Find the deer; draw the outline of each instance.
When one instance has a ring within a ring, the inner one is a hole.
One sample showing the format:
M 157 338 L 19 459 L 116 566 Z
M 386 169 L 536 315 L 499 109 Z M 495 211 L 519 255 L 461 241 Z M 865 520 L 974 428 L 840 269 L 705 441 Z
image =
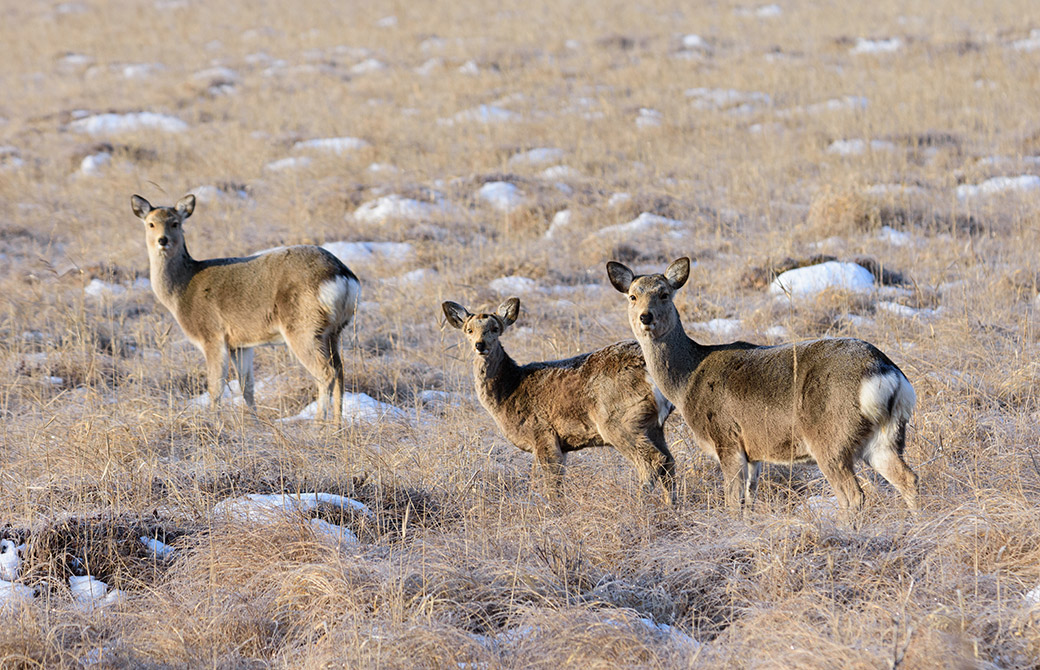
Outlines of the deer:
M 842 511 L 861 509 L 864 497 L 854 471 L 855 460 L 862 459 L 894 486 L 911 510 L 918 509 L 918 477 L 903 460 L 907 425 L 917 398 L 908 378 L 885 354 L 866 341 L 850 338 L 819 339 L 773 346 L 761 346 L 741 341 L 718 345 L 702 345 L 687 336 L 672 298 L 690 276 L 690 260 L 682 257 L 669 265 L 663 274 L 637 275 L 621 262 L 607 262 L 609 283 L 628 298 L 627 317 L 655 384 L 679 410 L 692 433 L 695 444 L 718 462 L 724 477 L 724 504 L 732 510 L 750 506 L 762 463 L 790 464 L 815 462 L 835 492 Z
M 638 345 L 634 340 L 622 341 L 589 353 L 561 360 L 517 364 L 505 351 L 499 338 L 518 320 L 520 300 L 513 296 L 502 303 L 494 313 L 471 313 L 460 304 L 446 300 L 441 307 L 449 325 L 462 331 L 473 355 L 473 373 L 477 397 L 507 439 L 522 451 L 531 453 L 551 496 L 559 496 L 567 453 L 595 446 L 612 446 L 638 469 L 645 493 L 660 485 L 666 505 L 675 505 L 675 461 L 665 441 L 663 426 L 673 408 L 651 382 Z
M 144 222 L 151 286 L 156 298 L 170 311 L 189 340 L 202 351 L 205 359 L 210 406 L 216 409 L 227 375 L 229 357 L 238 375 L 246 405 L 255 412 L 253 366 L 253 347 L 284 343 L 318 383 L 318 416 L 326 417 L 330 402 L 335 424 L 342 422 L 343 368 L 339 347 L 339 335 L 354 317 L 360 297 L 361 282 L 335 255 L 317 246 L 303 245 L 284 247 L 249 257 L 196 260 L 187 251 L 183 226 L 195 209 L 195 196 L 188 193 L 172 207 L 154 207 L 140 195 L 131 196 L 133 213 Z

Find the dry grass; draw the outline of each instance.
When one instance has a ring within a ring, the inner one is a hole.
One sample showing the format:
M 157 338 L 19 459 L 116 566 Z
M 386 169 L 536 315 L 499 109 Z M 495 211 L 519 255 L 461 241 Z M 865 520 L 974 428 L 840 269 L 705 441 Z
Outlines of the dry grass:
M 1040 404 L 1038 396 L 1038 202 L 1027 195 L 959 201 L 956 186 L 1036 171 L 1038 52 L 1016 50 L 1011 43 L 1028 37 L 1028 0 L 853 3 L 781 2 L 778 16 L 757 16 L 760 5 L 745 3 L 549 3 L 508 9 L 490 2 L 268 4 L 87 0 L 65 4 L 0 2 L 0 431 L 0 519 L 4 536 L 30 543 L 21 580 L 39 591 L 34 603 L 0 612 L 0 667 L 441 667 L 1040 668 L 1040 610 L 1023 596 L 1040 583 Z M 604 262 L 612 258 L 653 270 L 681 254 L 696 259 L 690 284 L 676 299 L 692 334 L 714 343 L 723 338 L 692 324 L 739 317 L 738 338 L 762 342 L 846 334 L 874 341 L 904 369 L 919 393 L 907 456 L 922 477 L 922 512 L 907 514 L 886 482 L 864 471 L 868 512 L 840 520 L 813 507 L 830 490 L 816 469 L 768 468 L 754 510 L 740 519 L 723 512 L 718 467 L 694 449 L 678 416 L 666 428 L 679 464 L 679 508 L 669 511 L 640 496 L 631 467 L 609 449 L 572 457 L 565 500 L 549 503 L 530 490 L 530 458 L 506 443 L 471 395 L 468 357 L 440 322 L 440 301 L 498 305 L 495 278 L 518 274 L 538 282 L 505 345 L 519 361 L 568 356 L 628 336 L 623 307 L 605 281 Z M 128 198 L 135 192 L 164 205 L 204 184 L 221 189 L 216 199 L 201 200 L 186 235 L 197 257 L 237 255 L 281 244 L 347 240 L 409 242 L 415 253 L 405 260 L 356 263 L 366 300 L 344 354 L 350 387 L 406 410 L 408 422 L 353 425 L 337 435 L 317 425 L 278 423 L 314 398 L 310 378 L 283 349 L 257 351 L 257 378 L 265 380 L 257 421 L 230 407 L 214 414 L 187 404 L 204 386 L 203 362 L 162 307 L 133 281 L 147 276 L 147 258 Z M 359 535 L 355 548 L 330 547 L 299 518 L 275 525 L 237 525 L 212 513 L 217 501 L 244 493 L 317 491 L 352 495 L 373 509 L 372 519 L 318 510 Z M 764 287 L 776 272 L 820 258 L 864 259 L 891 290 L 867 297 L 837 293 L 795 304 L 771 300 Z M 189 125 L 187 132 L 139 131 L 93 136 L 69 129 L 79 111 L 171 113 Z M 389 193 L 454 204 L 455 211 L 420 222 L 353 220 L 358 205 Z M 66 578 L 85 570 L 128 592 L 125 602 L 92 610 L 73 603 Z M 557 147 L 576 176 L 550 177 L 509 157 L 535 147 Z M 646 212 L 686 222 L 679 231 L 613 236 L 596 233 Z M 491 180 L 513 183 L 528 197 L 523 207 L 504 215 L 475 196 Z M 359 136 L 370 146 L 340 156 L 293 150 L 298 139 Z M 765 93 L 767 102 L 700 104 L 685 91 L 700 87 Z M 896 54 L 852 54 L 859 38 L 901 38 Z M 484 104 L 515 113 L 513 121 L 488 123 L 455 117 Z M 163 537 L 179 550 L 174 560 L 155 560 L 135 538 Z M 843 138 L 884 142 L 856 156 L 827 151 Z M 102 151 L 112 156 L 97 175 L 81 174 L 81 160 Z M 307 154 L 313 161 L 295 170 L 265 169 L 271 161 Z M 93 278 L 127 289 L 97 298 L 83 291 Z M 813 108 L 848 96 L 864 96 L 867 107 Z M 555 214 L 565 208 L 572 222 L 544 237 Z M 642 108 L 660 112 L 660 125 L 639 127 Z M 437 272 L 411 284 L 396 279 L 418 268 Z M 881 302 L 937 311 L 908 317 Z M 910 235 L 910 245 L 891 244 L 885 226 Z M 684 52 L 682 36 L 693 32 L 708 43 Z M 448 404 L 424 399 L 426 389 L 452 393 Z M 386 67 L 371 73 L 354 68 L 371 57 Z

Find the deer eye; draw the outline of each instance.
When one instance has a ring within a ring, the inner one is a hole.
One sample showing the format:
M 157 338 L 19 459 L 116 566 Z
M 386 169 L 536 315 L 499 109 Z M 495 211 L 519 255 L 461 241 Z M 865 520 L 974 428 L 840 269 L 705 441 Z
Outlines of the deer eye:
M 631 302 L 635 302 L 636 300 L 636 296 L 634 295 L 629 295 L 629 298 Z
M 148 226 L 150 229 L 154 229 L 154 223 L 149 222 L 148 225 Z
M 171 228 L 175 228 L 178 226 L 178 222 L 172 222 L 170 225 Z

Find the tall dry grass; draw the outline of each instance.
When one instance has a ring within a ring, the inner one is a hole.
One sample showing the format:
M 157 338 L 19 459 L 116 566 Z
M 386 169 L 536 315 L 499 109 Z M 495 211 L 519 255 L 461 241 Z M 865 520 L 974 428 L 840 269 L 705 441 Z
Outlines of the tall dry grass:
M 1027 194 L 959 201 L 954 189 L 993 177 L 1037 173 L 1037 52 L 1014 48 L 1029 35 L 1027 1 L 834 4 L 784 0 L 776 14 L 750 3 L 488 3 L 202 3 L 189 0 L 102 0 L 55 4 L 0 2 L 0 437 L 0 517 L 4 536 L 30 542 L 21 580 L 40 592 L 31 604 L 2 610 L 0 667 L 563 667 L 1036 668 L 1040 662 L 1040 611 L 1023 596 L 1040 583 L 1037 201 Z M 546 502 L 530 489 L 530 457 L 507 444 L 472 396 L 468 356 L 438 320 L 442 300 L 498 305 L 492 279 L 518 274 L 538 282 L 505 346 L 520 361 L 568 356 L 628 336 L 623 307 L 604 281 L 603 263 L 613 257 L 652 270 L 683 254 L 696 260 L 690 284 L 676 299 L 692 335 L 713 343 L 724 338 L 694 323 L 740 318 L 734 337 L 764 342 L 834 335 L 862 336 L 891 355 L 919 391 L 907 456 L 922 478 L 923 511 L 909 515 L 886 483 L 864 471 L 867 512 L 844 520 L 825 510 L 830 490 L 816 469 L 768 468 L 753 511 L 738 519 L 722 510 L 718 468 L 693 447 L 678 416 L 666 427 L 679 465 L 677 510 L 641 498 L 630 467 L 609 449 L 580 452 L 568 464 L 565 501 Z M 162 307 L 133 281 L 147 276 L 147 259 L 128 197 L 135 192 L 163 205 L 204 184 L 227 189 L 195 210 L 186 239 L 196 257 L 239 255 L 281 244 L 356 240 L 412 243 L 410 259 L 356 264 L 365 300 L 344 354 L 350 387 L 405 410 L 408 421 L 353 425 L 338 434 L 308 423 L 279 423 L 313 399 L 311 379 L 284 349 L 258 350 L 257 377 L 266 381 L 256 419 L 228 406 L 216 413 L 187 404 L 204 389 L 203 361 Z M 373 510 L 373 519 L 318 512 L 359 535 L 355 547 L 331 547 L 302 519 L 250 526 L 214 515 L 217 502 L 244 493 L 317 491 L 352 495 Z M 782 303 L 765 295 L 773 272 L 821 257 L 871 259 L 878 271 L 901 274 L 900 291 Z M 358 205 L 388 193 L 452 202 L 457 211 L 427 221 L 364 223 L 350 217 Z M 94 136 L 69 129 L 83 112 L 172 114 L 190 126 L 182 134 L 149 130 Z M 301 139 L 362 137 L 370 146 L 283 172 L 266 169 Z M 72 601 L 67 577 L 87 571 L 128 593 L 123 603 L 87 609 Z M 678 234 L 595 235 L 646 211 L 686 222 Z M 550 177 L 509 157 L 535 147 L 558 147 L 577 176 Z M 496 179 L 515 183 L 530 199 L 522 209 L 503 215 L 474 194 Z M 764 93 L 769 99 L 697 105 L 694 87 Z M 491 124 L 455 117 L 484 104 L 510 111 L 515 120 Z M 857 38 L 896 38 L 895 53 L 853 54 Z M 857 156 L 830 153 L 831 142 L 848 139 L 886 142 Z M 167 540 L 179 553 L 158 561 L 136 540 L 141 534 Z M 82 174 L 82 158 L 105 151 L 112 159 L 97 175 Z M 94 278 L 126 290 L 94 297 L 83 290 Z M 569 209 L 572 224 L 544 237 L 556 212 Z M 660 125 L 640 127 L 641 108 L 659 111 Z M 886 240 L 885 225 L 911 237 L 902 247 Z M 935 310 L 906 317 L 879 303 Z M 418 268 L 436 271 L 411 284 L 397 279 Z M 707 46 L 683 48 L 688 34 L 700 35 Z M 426 390 L 447 391 L 449 402 L 430 400 Z

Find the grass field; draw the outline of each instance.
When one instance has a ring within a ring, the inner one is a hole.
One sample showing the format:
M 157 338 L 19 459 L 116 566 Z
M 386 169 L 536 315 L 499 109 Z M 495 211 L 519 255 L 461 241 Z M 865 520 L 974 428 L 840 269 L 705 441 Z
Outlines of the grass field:
M 1040 18 L 1029 0 L 843 3 L 805 0 L 697 3 L 543 2 L 234 2 L 95 0 L 37 3 L 0 0 L 0 522 L 4 539 L 27 543 L 17 581 L 35 593 L 19 600 L 0 587 L 0 667 L 427 668 L 1040 668 L 1040 286 Z M 888 483 L 861 467 L 867 509 L 849 518 L 834 514 L 830 489 L 816 468 L 767 467 L 753 510 L 739 517 L 724 510 L 719 467 L 692 444 L 678 414 L 665 427 L 678 467 L 678 507 L 641 496 L 634 470 L 610 449 L 586 450 L 569 459 L 563 500 L 547 502 L 531 484 L 531 457 L 506 442 L 473 395 L 470 356 L 440 313 L 442 300 L 492 307 L 516 292 L 522 316 L 502 341 L 518 362 L 564 357 L 629 337 L 624 300 L 605 280 L 608 259 L 650 272 L 685 254 L 694 260 L 690 282 L 675 299 L 690 335 L 708 344 L 740 339 L 766 343 L 850 335 L 872 341 L 900 366 L 918 391 L 906 458 L 921 477 L 922 511 L 909 513 Z M 167 206 L 190 191 L 200 200 L 185 232 L 196 258 L 241 255 L 288 243 L 398 243 L 348 246 L 364 300 L 343 349 L 348 389 L 397 408 L 378 421 L 349 421 L 340 433 L 313 421 L 288 421 L 314 399 L 313 380 L 283 347 L 257 350 L 258 418 L 227 401 L 218 413 L 191 401 L 205 390 L 203 360 L 150 291 L 142 226 L 130 210 L 132 193 Z M 301 514 L 243 520 L 217 504 L 246 493 L 338 493 L 365 503 L 371 515 L 322 504 L 308 514 L 351 529 L 358 543 L 334 543 Z M 767 289 L 775 272 L 825 259 L 861 260 L 883 280 L 868 292 L 829 290 L 810 298 L 776 299 Z M 68 577 L 89 574 L 123 592 L 107 603 L 73 596 Z M 138 539 L 144 535 L 174 546 L 172 558 L 159 558 Z M 331 146 L 302 144 L 322 138 L 357 138 Z

